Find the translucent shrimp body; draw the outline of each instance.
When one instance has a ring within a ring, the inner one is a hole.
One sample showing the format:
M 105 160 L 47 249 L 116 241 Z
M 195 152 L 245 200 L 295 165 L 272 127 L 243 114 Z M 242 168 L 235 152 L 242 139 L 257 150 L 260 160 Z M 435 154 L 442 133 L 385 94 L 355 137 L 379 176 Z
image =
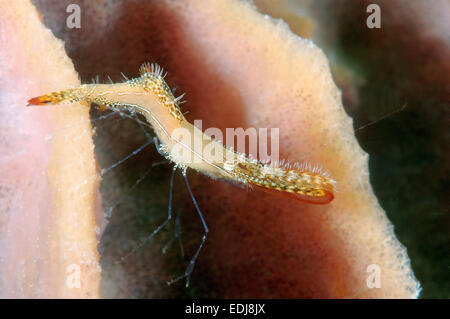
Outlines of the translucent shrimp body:
M 144 64 L 140 69 L 140 77 L 121 83 L 111 84 L 86 84 L 76 88 L 48 94 L 33 98 L 28 101 L 29 105 L 59 104 L 65 102 L 81 102 L 94 103 L 102 108 L 119 109 L 126 109 L 143 115 L 152 126 L 160 142 L 159 151 L 169 160 L 184 171 L 189 167 L 212 177 L 257 187 L 267 191 L 273 191 L 291 196 L 305 202 L 317 204 L 327 204 L 333 200 L 335 191 L 335 182 L 326 174 L 317 169 L 312 169 L 307 165 L 296 169 L 288 167 L 274 167 L 268 164 L 264 164 L 226 147 L 222 143 L 211 138 L 186 120 L 179 107 L 179 98 L 174 97 L 171 90 L 164 80 L 161 67 L 154 64 Z

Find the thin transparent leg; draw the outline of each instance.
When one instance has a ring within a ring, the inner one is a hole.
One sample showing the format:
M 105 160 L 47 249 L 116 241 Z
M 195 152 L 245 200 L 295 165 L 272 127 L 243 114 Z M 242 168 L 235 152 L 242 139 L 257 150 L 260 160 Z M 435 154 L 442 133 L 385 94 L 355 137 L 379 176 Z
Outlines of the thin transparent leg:
M 173 185 L 174 175 L 176 170 L 175 166 L 174 168 L 171 175 L 170 182 L 169 199 L 168 210 L 168 215 L 165 221 L 159 226 L 149 235 L 146 237 L 136 246 L 127 254 L 120 259 L 117 263 L 121 263 L 138 250 L 144 245 L 163 228 L 164 228 L 171 219 L 172 217 L 172 205 L 173 189 Z
M 187 175 L 183 174 L 184 180 L 187 187 L 193 203 L 203 225 L 204 231 L 201 242 L 199 246 L 194 255 L 190 261 L 184 273 L 178 277 L 166 283 L 170 285 L 186 277 L 186 287 L 190 286 L 189 285 L 190 276 L 193 270 L 200 251 L 204 244 L 206 240 L 209 230 L 207 226 L 204 218 L 200 210 L 196 200 L 193 194 L 186 176 Z
M 180 246 L 181 254 L 184 258 L 184 249 L 181 238 L 181 228 L 180 215 L 180 211 L 178 210 L 175 218 L 174 227 L 174 234 L 172 238 L 165 244 L 162 250 L 163 254 L 165 254 L 170 245 L 174 242 L 172 241 L 178 240 Z

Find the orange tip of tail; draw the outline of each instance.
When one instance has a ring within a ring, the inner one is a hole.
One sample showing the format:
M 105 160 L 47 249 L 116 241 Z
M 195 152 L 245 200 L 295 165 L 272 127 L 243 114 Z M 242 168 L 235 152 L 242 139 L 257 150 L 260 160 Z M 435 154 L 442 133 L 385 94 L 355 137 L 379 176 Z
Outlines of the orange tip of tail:
M 28 103 L 27 106 L 36 105 L 44 105 L 49 104 L 53 102 L 49 97 L 44 95 L 45 96 L 40 96 L 29 99 L 27 102 Z
M 307 203 L 312 204 L 316 204 L 321 205 L 328 204 L 332 202 L 334 198 L 334 193 L 330 191 L 326 190 L 324 190 L 324 195 L 322 196 L 310 196 L 297 193 L 282 191 L 274 189 L 271 189 L 257 185 L 253 184 L 250 185 L 257 187 L 256 188 L 266 192 L 269 193 L 275 193 L 285 197 L 287 197 Z
M 328 204 L 332 202 L 334 198 L 334 194 L 333 193 L 328 191 L 324 191 L 324 195 L 322 196 L 311 196 L 294 193 L 288 193 L 295 199 L 304 202 L 312 204 L 317 204 L 321 205 Z

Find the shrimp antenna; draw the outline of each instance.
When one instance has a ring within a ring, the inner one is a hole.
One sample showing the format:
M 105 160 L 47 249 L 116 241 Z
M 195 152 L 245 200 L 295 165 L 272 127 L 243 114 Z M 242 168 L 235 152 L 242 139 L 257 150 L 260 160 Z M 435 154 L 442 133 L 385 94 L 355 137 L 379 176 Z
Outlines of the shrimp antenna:
M 402 107 L 400 108 L 385 114 L 379 118 L 375 120 L 365 124 L 359 127 L 354 130 L 355 133 L 370 126 L 391 116 L 402 111 L 406 108 L 407 104 L 408 103 L 404 103 Z

